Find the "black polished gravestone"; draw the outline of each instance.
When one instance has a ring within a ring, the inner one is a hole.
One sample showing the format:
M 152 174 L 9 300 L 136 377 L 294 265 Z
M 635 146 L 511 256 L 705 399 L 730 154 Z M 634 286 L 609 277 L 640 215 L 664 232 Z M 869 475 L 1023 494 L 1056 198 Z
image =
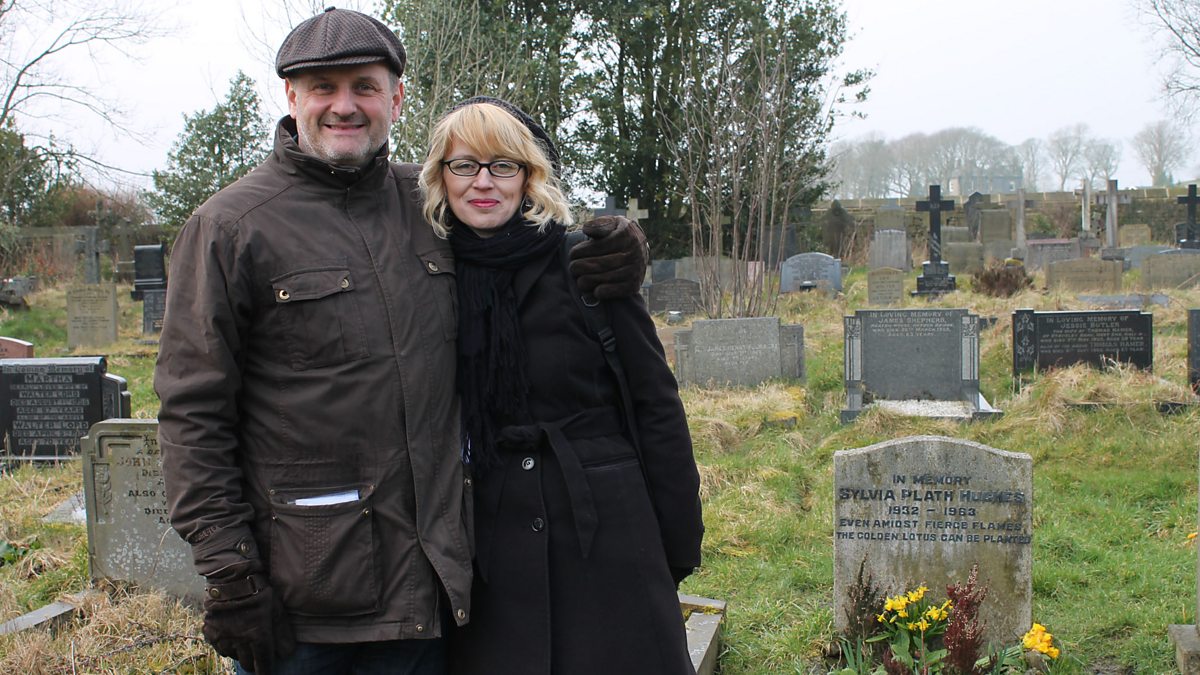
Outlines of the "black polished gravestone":
M 162 333 L 163 321 L 165 313 L 166 295 L 166 289 L 146 289 L 142 291 L 143 309 L 143 319 L 142 334 L 147 335 Z
M 949 264 L 942 260 L 941 211 L 952 211 L 955 207 L 953 200 L 941 200 L 940 185 L 930 185 L 929 190 L 929 201 L 916 201 L 916 211 L 929 213 L 929 260 L 923 262 L 922 273 L 917 279 L 917 289 L 911 293 L 915 296 L 926 295 L 939 295 L 956 290 L 956 280 L 949 272 Z
M 1197 184 L 1189 184 L 1188 189 L 1188 195 L 1177 197 L 1177 202 L 1187 206 L 1187 218 L 1181 229 L 1178 225 L 1177 231 L 1182 229 L 1182 236 L 1178 236 L 1178 247 L 1186 249 L 1200 249 L 1200 228 L 1197 224 L 1197 204 L 1200 203 L 1200 198 L 1197 194 Z
M 134 263 L 135 273 L 134 286 L 130 296 L 135 300 L 142 300 L 144 290 L 159 289 L 167 289 L 167 273 L 165 261 L 165 247 L 162 243 L 153 245 L 139 245 L 134 247 Z
M 1035 371 L 1081 363 L 1098 367 L 1120 362 L 1151 371 L 1153 363 L 1153 314 L 1133 310 L 1045 311 L 1022 309 L 1014 311 L 1012 323 L 1013 353 L 1013 380 L 1019 383 L 1021 376 Z
M 17 359 L 0 359 L 0 436 L 4 437 L 0 455 L 4 460 L 39 461 L 77 458 L 80 450 L 80 440 L 92 425 L 101 420 L 131 416 L 131 401 L 125 379 L 108 373 L 105 356 Z

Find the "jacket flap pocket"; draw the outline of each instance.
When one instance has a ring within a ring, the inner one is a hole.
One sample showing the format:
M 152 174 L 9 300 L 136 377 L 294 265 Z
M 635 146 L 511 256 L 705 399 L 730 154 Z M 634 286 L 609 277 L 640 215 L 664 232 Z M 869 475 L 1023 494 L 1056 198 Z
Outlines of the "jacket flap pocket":
M 345 267 L 329 267 L 331 268 L 311 269 L 290 273 L 272 280 L 273 294 L 277 303 L 284 303 L 298 301 L 320 299 L 334 294 L 353 290 L 354 286 L 349 269 Z
M 425 251 L 418 252 L 417 255 L 427 273 L 431 275 L 448 274 L 453 275 L 455 271 L 452 253 L 447 249 L 433 249 Z

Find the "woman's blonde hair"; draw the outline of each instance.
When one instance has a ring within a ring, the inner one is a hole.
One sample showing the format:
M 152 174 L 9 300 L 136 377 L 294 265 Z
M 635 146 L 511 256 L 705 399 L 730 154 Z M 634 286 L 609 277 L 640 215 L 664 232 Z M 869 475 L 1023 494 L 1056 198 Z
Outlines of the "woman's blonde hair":
M 525 180 L 523 216 L 543 230 L 552 220 L 567 226 L 573 221 L 567 201 L 546 151 L 524 124 L 502 108 L 486 103 L 474 103 L 451 111 L 436 124 L 430 135 L 429 148 L 419 179 L 419 185 L 425 197 L 424 215 L 439 236 L 445 238 L 450 230 L 450 210 L 443 178 L 443 162 L 454 140 L 459 140 L 480 156 L 511 159 L 525 166 Z

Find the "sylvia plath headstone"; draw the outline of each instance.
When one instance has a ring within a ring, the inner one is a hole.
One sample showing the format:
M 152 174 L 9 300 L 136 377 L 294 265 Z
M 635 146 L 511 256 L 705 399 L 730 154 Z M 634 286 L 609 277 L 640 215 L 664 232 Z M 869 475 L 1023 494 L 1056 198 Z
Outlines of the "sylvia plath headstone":
M 904 414 L 932 417 L 970 418 L 1000 414 L 981 396 L 979 384 L 979 317 L 964 309 L 882 309 L 878 310 L 857 310 L 854 316 L 844 317 L 844 382 L 847 394 L 847 407 L 841 413 L 842 422 L 849 422 L 871 404 Z
M 194 568 L 190 548 L 170 526 L 157 434 L 157 422 L 153 420 L 113 419 L 94 424 L 82 442 L 83 470 L 90 575 L 93 581 L 117 581 L 134 583 L 141 587 L 158 589 L 179 597 L 201 599 L 205 582 Z
M 80 448 L 80 439 L 94 423 L 111 417 L 130 417 L 130 397 L 124 378 L 108 374 L 105 357 L 65 357 L 58 358 L 0 359 L 0 435 L 6 436 L 8 458 L 20 460 L 45 460 L 77 456 Z
M 938 295 L 956 290 L 956 280 L 950 273 L 948 264 L 942 261 L 941 212 L 955 209 L 953 200 L 941 200 L 940 185 L 930 185 L 929 190 L 929 200 L 916 202 L 916 211 L 929 213 L 929 259 L 923 263 L 922 273 L 917 280 L 917 288 L 913 295 Z
M 73 348 L 81 346 L 105 346 L 116 342 L 118 335 L 118 309 L 115 285 L 109 284 L 97 284 L 71 287 L 67 292 L 68 348 Z
M 30 342 L 14 338 L 6 337 L 0 337 L 0 359 L 31 358 L 34 356 L 34 345 Z
M 940 602 L 947 584 L 964 583 L 973 565 L 978 565 L 978 582 L 990 589 L 979 613 L 988 643 L 1006 645 L 1018 640 L 1031 625 L 1033 512 L 1032 461 L 1028 454 L 1008 452 L 969 441 L 937 436 L 916 436 L 883 442 L 863 448 L 837 451 L 834 457 L 834 568 L 835 628 L 845 630 L 848 624 L 849 588 L 856 582 L 860 567 L 885 594 L 895 595 L 925 584 Z
M 778 316 L 735 319 L 696 320 L 690 329 L 675 332 L 675 361 L 677 378 L 681 384 L 753 386 L 770 379 L 805 379 L 803 327 L 795 324 L 781 325 Z
M 1014 311 L 1012 321 L 1013 365 L 1013 380 L 1018 383 L 1022 375 L 1055 367 L 1064 367 L 1079 363 L 1100 367 L 1115 362 L 1127 363 L 1141 369 L 1151 370 L 1153 362 L 1153 314 L 1131 310 L 1042 311 L 1022 309 Z

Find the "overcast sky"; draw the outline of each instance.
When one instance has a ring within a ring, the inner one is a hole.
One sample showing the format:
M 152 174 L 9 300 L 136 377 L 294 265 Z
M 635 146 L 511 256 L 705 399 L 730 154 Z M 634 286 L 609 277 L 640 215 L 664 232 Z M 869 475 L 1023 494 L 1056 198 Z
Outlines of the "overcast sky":
M 1093 135 L 1123 143 L 1122 164 L 1117 176 L 1123 187 L 1146 184 L 1149 176 L 1137 163 L 1129 141 L 1144 125 L 1166 115 L 1159 93 L 1164 60 L 1129 0 L 843 0 L 852 32 L 843 57 L 844 68 L 872 68 L 875 72 L 868 101 L 859 108 L 867 119 L 846 121 L 835 134 L 848 140 L 873 131 L 895 140 L 915 131 L 929 133 L 951 127 L 974 127 L 1011 145 L 1032 137 L 1044 138 L 1058 128 L 1086 123 Z M 158 5 L 171 35 L 135 48 L 141 63 L 110 56 L 87 74 L 132 113 L 131 121 L 149 140 L 142 144 L 85 123 L 54 123 L 55 134 L 99 155 L 108 163 L 141 173 L 166 166 L 168 150 L 183 129 L 183 115 L 209 108 L 222 99 L 239 67 L 260 81 L 270 113 L 283 114 L 282 86 L 271 68 L 272 51 L 254 46 L 256 36 L 276 47 L 289 28 L 285 19 L 263 17 L 280 3 L 251 0 L 207 0 L 203 2 L 168 1 Z M 1196 175 L 1198 157 L 1193 157 L 1182 174 Z

